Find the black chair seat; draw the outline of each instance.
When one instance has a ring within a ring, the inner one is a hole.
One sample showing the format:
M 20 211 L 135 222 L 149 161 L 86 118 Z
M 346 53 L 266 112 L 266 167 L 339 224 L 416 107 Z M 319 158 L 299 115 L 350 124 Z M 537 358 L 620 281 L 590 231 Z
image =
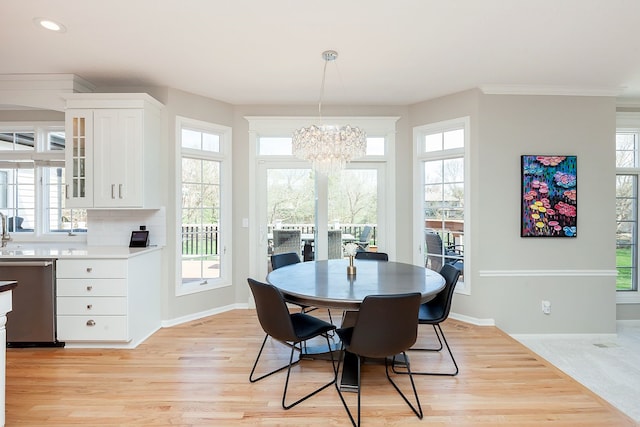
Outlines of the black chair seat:
M 301 341 L 306 341 L 319 335 L 324 334 L 335 329 L 336 326 L 315 317 L 302 313 L 292 313 L 291 318 L 296 338 Z
M 421 305 L 419 309 L 419 315 L 418 313 L 419 322 L 423 324 L 438 323 L 442 321 L 446 318 L 445 313 L 445 308 L 441 305 L 431 304 L 428 302 Z

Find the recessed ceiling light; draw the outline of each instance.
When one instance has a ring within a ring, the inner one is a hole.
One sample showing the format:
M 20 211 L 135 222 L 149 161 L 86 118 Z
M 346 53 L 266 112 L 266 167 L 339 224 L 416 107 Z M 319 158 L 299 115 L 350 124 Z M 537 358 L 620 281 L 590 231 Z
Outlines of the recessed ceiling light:
M 54 32 L 62 33 L 66 31 L 65 26 L 53 20 L 46 18 L 35 18 L 34 21 L 38 26 Z

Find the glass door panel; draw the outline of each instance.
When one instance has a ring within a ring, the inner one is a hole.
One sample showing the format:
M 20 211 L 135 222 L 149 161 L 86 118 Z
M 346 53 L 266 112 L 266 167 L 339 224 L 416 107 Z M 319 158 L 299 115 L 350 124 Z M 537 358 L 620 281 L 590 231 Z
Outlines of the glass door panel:
M 329 258 L 342 258 L 342 245 L 348 242 L 359 242 L 362 248 L 368 250 L 377 250 L 375 236 L 378 223 L 378 169 L 347 169 L 338 174 L 329 177 L 328 184 L 328 217 L 329 223 L 328 248 Z M 369 234 L 369 240 L 362 233 L 368 225 L 374 231 Z M 340 233 L 340 238 L 336 237 L 336 233 Z M 363 242 L 358 241 L 362 238 Z
M 266 233 L 267 261 L 267 271 L 271 270 L 270 258 L 272 254 L 288 252 L 296 252 L 302 260 L 312 260 L 314 255 L 315 223 L 316 202 L 314 174 L 307 168 L 286 168 L 266 167 Z

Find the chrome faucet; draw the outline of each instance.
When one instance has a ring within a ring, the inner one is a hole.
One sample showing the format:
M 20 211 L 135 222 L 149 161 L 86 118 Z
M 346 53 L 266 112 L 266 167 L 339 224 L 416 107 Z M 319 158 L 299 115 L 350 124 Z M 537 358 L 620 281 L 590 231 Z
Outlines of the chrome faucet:
M 8 242 L 12 240 L 10 235 L 7 230 L 7 219 L 6 215 L 0 212 L 1 222 L 2 231 L 1 242 L 1 247 L 6 247 L 8 243 Z

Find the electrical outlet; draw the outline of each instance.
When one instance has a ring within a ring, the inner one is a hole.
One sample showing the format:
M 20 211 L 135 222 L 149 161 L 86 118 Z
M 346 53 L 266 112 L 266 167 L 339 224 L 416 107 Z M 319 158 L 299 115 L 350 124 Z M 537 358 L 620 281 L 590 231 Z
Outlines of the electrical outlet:
M 542 312 L 545 314 L 549 315 L 551 312 L 551 302 L 547 300 L 542 300 L 541 304 Z

